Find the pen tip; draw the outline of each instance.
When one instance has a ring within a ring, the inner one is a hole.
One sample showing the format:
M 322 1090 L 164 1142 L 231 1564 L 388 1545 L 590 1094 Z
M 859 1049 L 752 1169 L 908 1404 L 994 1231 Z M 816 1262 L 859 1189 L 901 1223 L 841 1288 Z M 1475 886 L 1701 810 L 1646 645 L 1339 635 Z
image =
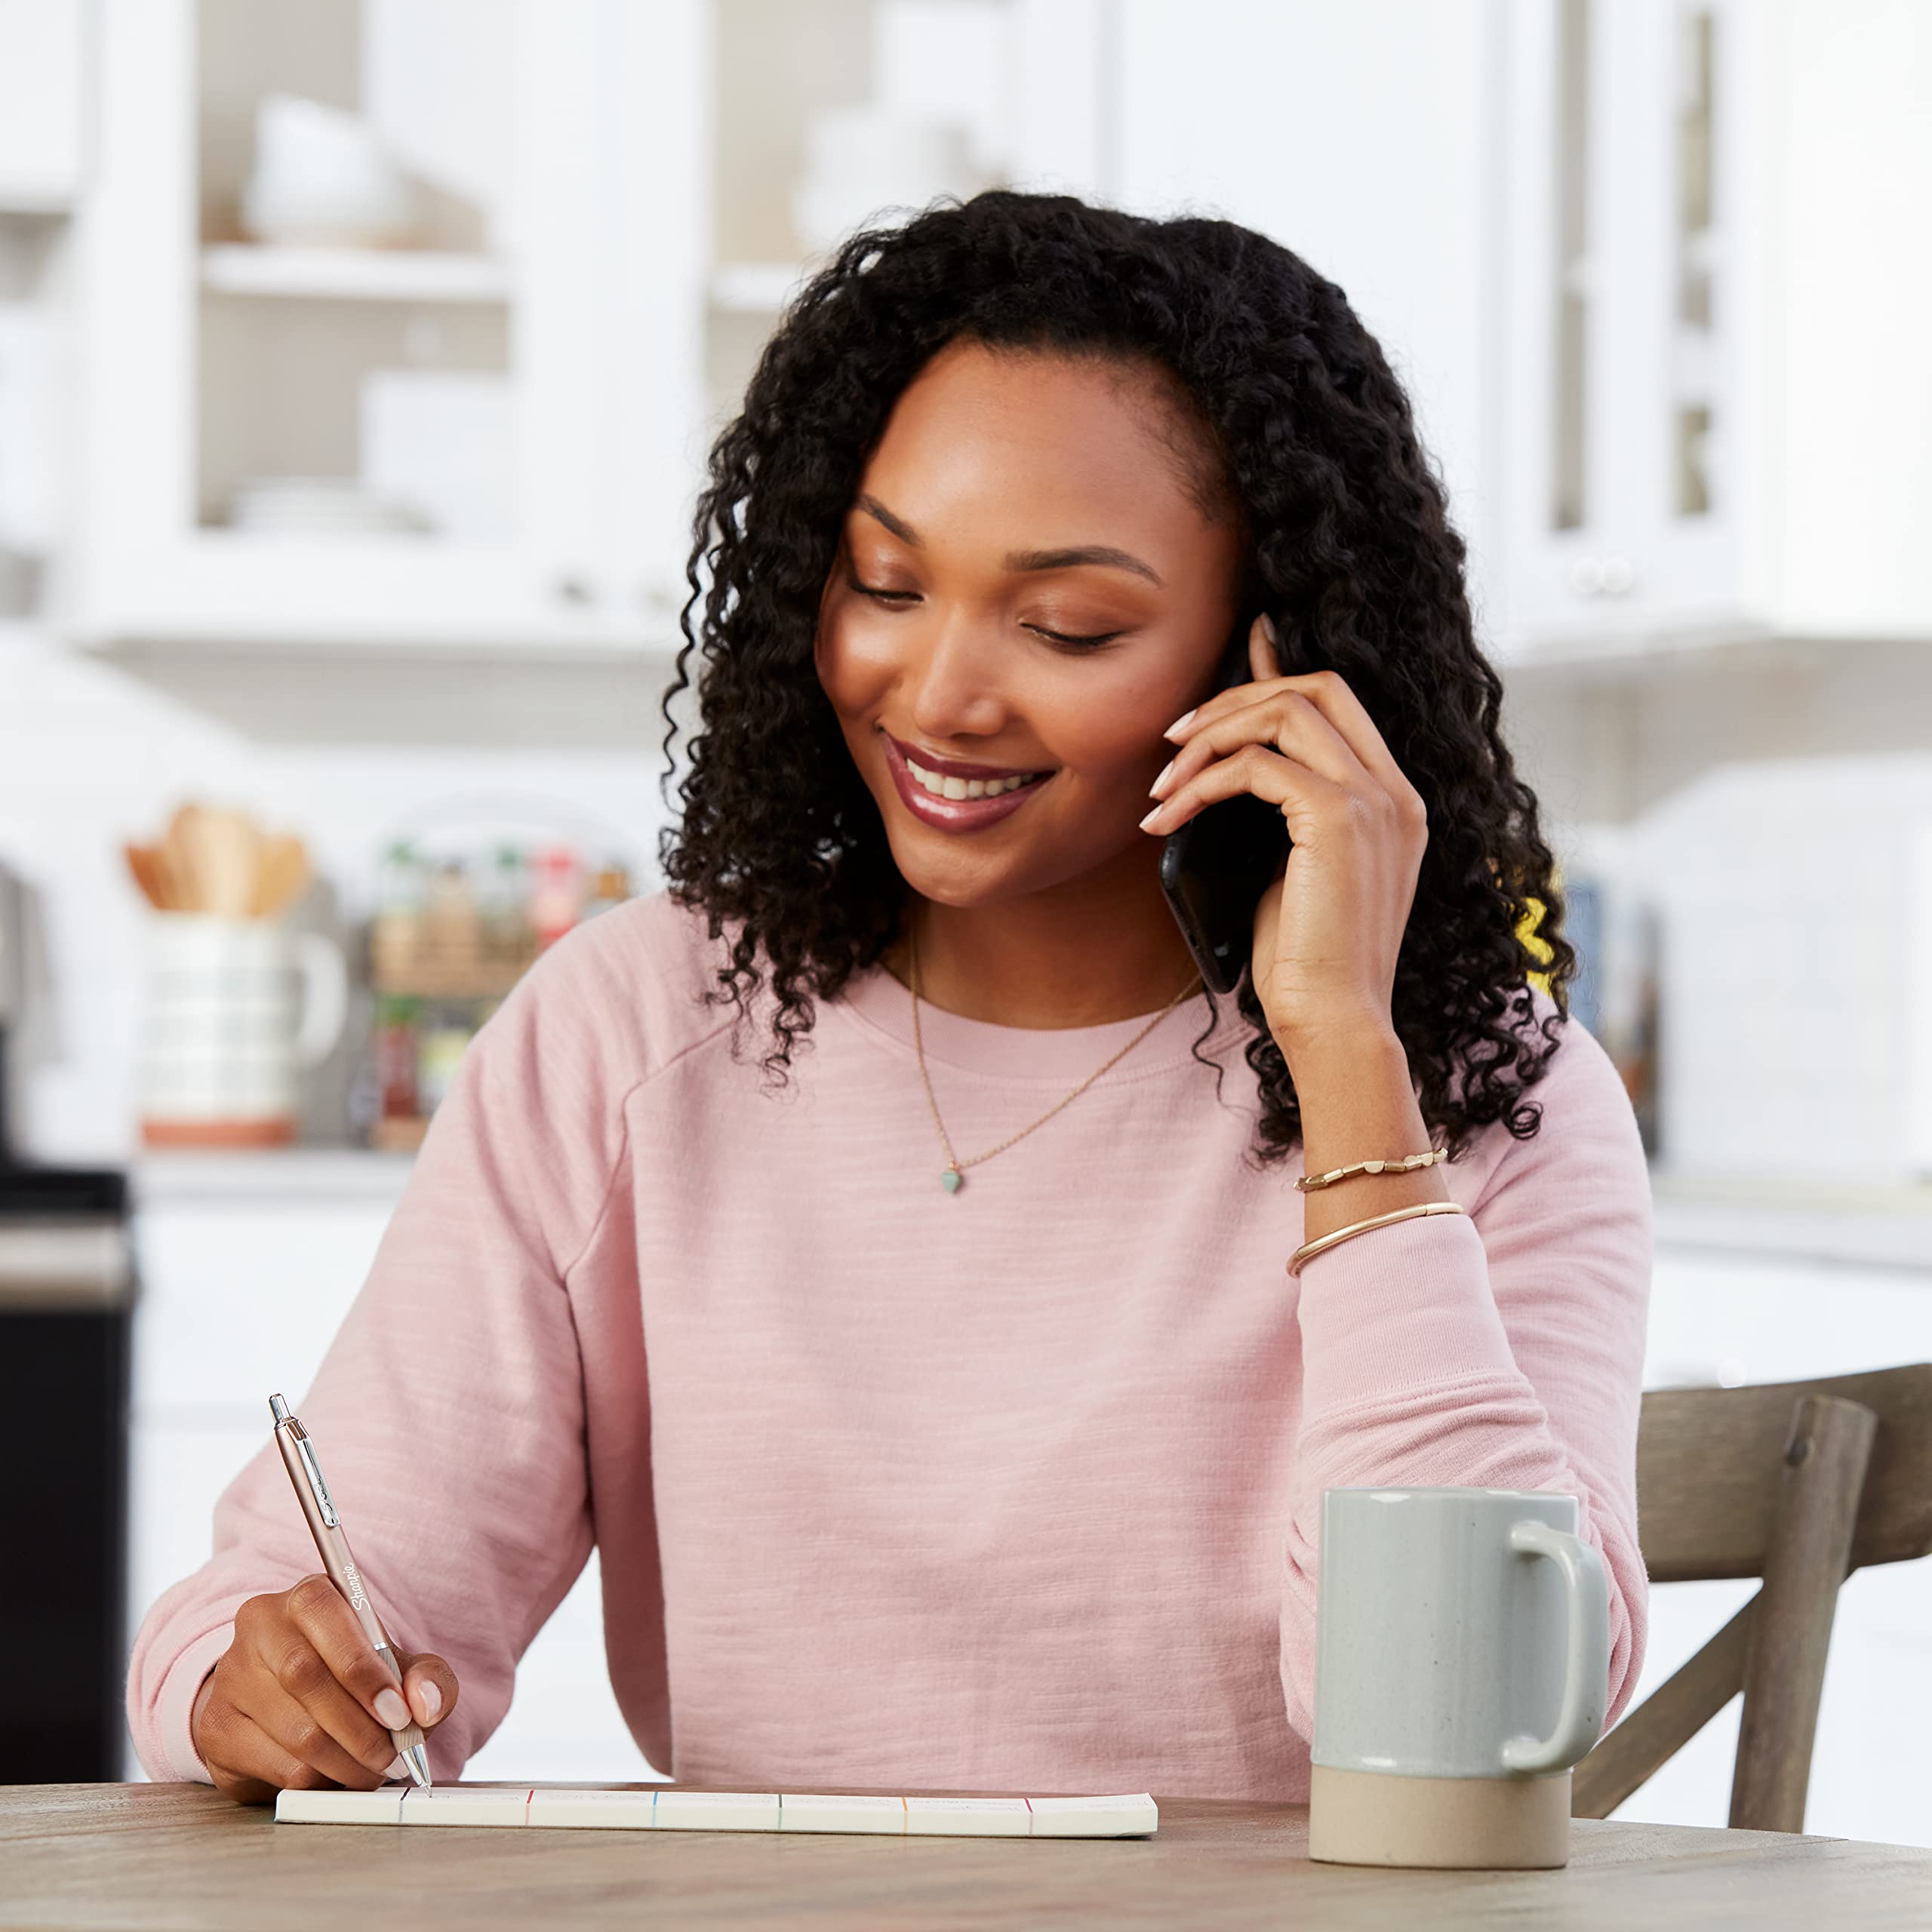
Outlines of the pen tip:
M 425 1789 L 432 1788 L 432 1779 L 427 1766 L 426 1751 L 422 1746 L 412 1746 L 400 1753 L 415 1783 Z
M 291 1413 L 282 1394 L 275 1393 L 269 1398 L 272 1415 L 277 1425 L 288 1420 Z

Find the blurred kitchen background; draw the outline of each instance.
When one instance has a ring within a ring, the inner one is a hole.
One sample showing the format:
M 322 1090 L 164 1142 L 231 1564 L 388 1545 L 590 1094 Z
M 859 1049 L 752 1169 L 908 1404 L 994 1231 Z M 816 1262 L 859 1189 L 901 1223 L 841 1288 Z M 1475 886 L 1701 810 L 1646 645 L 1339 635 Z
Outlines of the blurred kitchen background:
M 1658 1211 L 1651 1385 L 1770 1380 L 1932 1358 L 1932 7 L 1902 0 L 0 0 L 0 1416 L 57 1391 L 71 1436 L 0 1443 L 59 1563 L 30 1629 L 11 1590 L 0 1777 L 139 1777 L 119 1717 L 125 1644 L 152 1598 L 206 1556 L 213 1497 L 265 1436 L 269 1391 L 299 1396 L 361 1278 L 463 1045 L 531 958 L 576 922 L 658 884 L 667 687 L 699 466 L 792 289 L 835 239 L 869 217 L 996 183 L 1063 188 L 1144 212 L 1220 212 L 1269 232 L 1341 284 L 1405 376 L 1470 549 L 1480 632 L 1508 681 L 1507 730 L 1547 810 L 1587 968 L 1572 1001 L 1620 1066 L 1653 1155 Z M 1932 1591 L 1921 1564 L 1855 1574 L 1842 1595 L 1811 1785 L 1810 1829 L 1932 1842 L 1919 1741 L 1932 1732 Z M 469 1768 L 475 1777 L 648 1777 L 605 1683 L 595 1563 L 528 1656 L 511 1717 Z M 1620 1815 L 1723 1823 L 1735 1705 Z M 1660 1591 L 1645 1689 L 1668 1675 L 1750 1592 L 1745 1583 Z

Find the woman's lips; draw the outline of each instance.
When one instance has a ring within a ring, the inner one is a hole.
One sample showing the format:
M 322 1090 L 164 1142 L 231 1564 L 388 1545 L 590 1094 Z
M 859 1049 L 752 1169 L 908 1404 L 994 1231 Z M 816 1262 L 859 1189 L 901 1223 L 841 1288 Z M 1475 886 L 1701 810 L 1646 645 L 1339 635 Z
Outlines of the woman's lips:
M 917 745 L 900 741 L 888 732 L 882 734 L 905 759 L 933 774 L 943 777 L 958 777 L 964 780 L 988 782 L 1017 777 L 1036 775 L 1046 768 L 998 768 L 966 761 L 942 755 L 929 753 Z
M 924 823 L 946 831 L 961 832 L 979 829 L 1009 817 L 1051 780 L 1051 772 L 1023 786 L 993 796 L 974 799 L 950 800 L 936 796 L 921 786 L 908 770 L 894 739 L 882 732 L 885 754 L 896 789 L 909 811 Z

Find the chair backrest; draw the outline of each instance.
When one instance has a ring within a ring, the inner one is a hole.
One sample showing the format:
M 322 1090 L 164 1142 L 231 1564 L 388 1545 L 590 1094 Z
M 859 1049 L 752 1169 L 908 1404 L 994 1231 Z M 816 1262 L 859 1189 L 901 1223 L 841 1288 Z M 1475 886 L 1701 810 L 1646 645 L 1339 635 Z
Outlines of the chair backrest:
M 1762 1577 L 1771 1543 L 1783 1475 L 1783 1454 L 1798 1400 L 1813 1394 L 1855 1401 L 1874 1411 L 1878 1423 L 1850 1551 L 1853 1567 L 1914 1558 L 1932 1552 L 1932 1364 L 1921 1364 L 1809 1380 L 1724 1388 L 1658 1389 L 1642 1396 L 1638 1450 L 1638 1535 L 1652 1583 Z
M 1932 1363 L 1800 1382 L 1647 1392 L 1642 1398 L 1638 1452 L 1638 1536 L 1652 1583 L 1758 1577 L 1764 1586 L 1692 1658 L 1607 1734 L 1576 1769 L 1572 1809 L 1578 1817 L 1605 1817 L 1740 1692 L 1744 1695 L 1729 1823 L 1743 1829 L 1801 1831 L 1814 1731 L 1837 1592 L 1844 1577 L 1860 1565 L 1908 1560 L 1932 1552 Z

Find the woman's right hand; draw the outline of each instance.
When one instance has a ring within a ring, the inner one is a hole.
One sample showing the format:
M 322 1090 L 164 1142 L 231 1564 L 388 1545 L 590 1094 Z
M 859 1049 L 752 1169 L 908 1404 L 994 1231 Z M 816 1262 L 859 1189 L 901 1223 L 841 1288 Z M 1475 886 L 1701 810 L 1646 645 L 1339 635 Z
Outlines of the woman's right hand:
M 218 1789 L 240 1804 L 269 1803 L 278 1790 L 332 1785 L 370 1791 L 383 1783 L 398 1759 L 390 1732 L 414 1718 L 426 1733 L 455 1706 L 459 1687 L 451 1666 L 434 1654 L 396 1652 L 408 1698 L 407 1707 L 347 1602 L 325 1574 L 313 1574 L 285 1591 L 251 1597 L 236 1612 L 233 1641 L 201 1685 L 190 1717 L 191 1740 Z

